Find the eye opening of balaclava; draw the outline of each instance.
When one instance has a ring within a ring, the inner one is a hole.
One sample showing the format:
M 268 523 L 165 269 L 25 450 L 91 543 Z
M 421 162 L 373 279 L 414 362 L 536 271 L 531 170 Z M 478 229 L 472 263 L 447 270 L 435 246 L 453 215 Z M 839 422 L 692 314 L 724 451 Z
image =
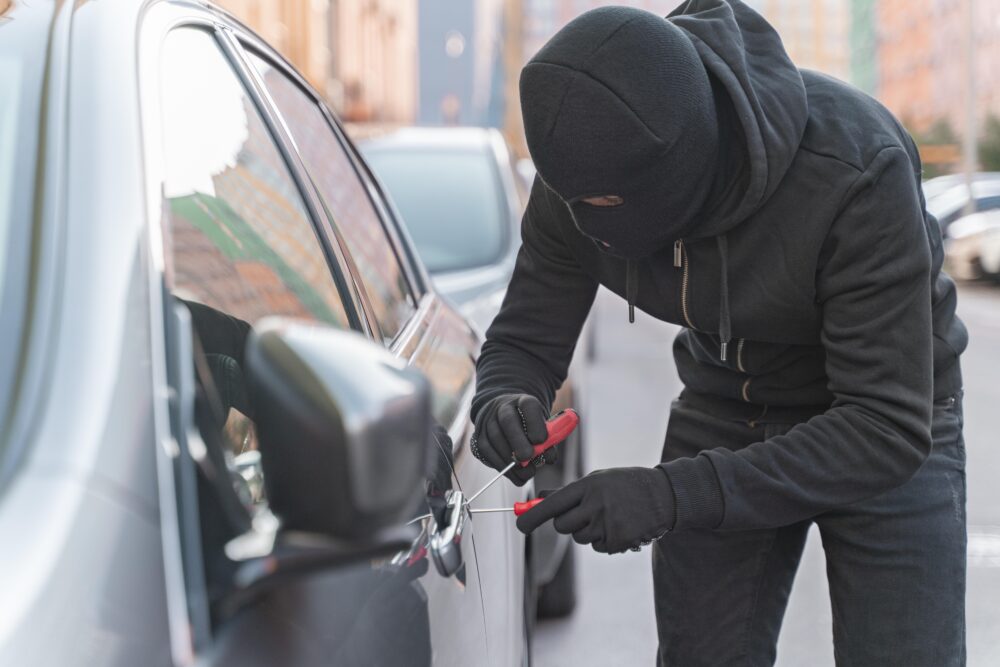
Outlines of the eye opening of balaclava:
M 718 154 L 718 124 L 709 77 L 689 37 L 669 21 L 650 12 L 624 7 L 605 7 L 586 12 L 559 31 L 522 70 L 520 85 L 523 117 L 529 151 L 542 180 L 567 203 L 578 229 L 604 249 L 625 258 L 643 258 L 665 247 L 690 231 L 712 185 Z M 612 206 L 593 205 L 585 199 L 610 195 L 620 199 Z

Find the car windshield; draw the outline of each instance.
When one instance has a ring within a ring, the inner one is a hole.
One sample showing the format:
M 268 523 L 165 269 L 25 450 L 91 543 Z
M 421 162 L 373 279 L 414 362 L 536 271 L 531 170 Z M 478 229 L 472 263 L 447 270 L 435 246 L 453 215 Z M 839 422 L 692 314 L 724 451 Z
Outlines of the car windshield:
M 484 266 L 496 261 L 502 254 L 506 240 L 507 226 L 497 168 L 486 150 L 452 150 L 399 148 L 371 145 L 365 153 L 368 161 L 384 184 L 400 212 L 421 257 L 429 272 L 433 274 L 464 270 Z
M 36 171 L 36 156 L 39 138 L 38 132 L 41 98 L 42 72 L 45 61 L 46 35 L 52 12 L 52 3 L 0 3 L 0 339 L 4 342 L 0 349 L 0 485 L 4 479 L 2 456 L 11 436 L 7 429 L 13 422 L 11 413 L 18 361 L 21 357 L 21 331 L 29 295 L 28 285 L 29 241 L 33 231 L 32 216 L 34 193 L 32 185 Z

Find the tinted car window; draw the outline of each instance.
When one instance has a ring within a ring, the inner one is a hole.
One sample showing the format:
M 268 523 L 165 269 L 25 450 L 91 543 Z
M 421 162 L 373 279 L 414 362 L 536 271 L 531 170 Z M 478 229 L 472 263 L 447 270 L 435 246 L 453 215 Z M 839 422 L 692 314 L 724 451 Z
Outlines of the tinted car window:
M 200 384 L 218 407 L 223 446 L 228 450 L 234 467 L 251 481 L 250 488 L 238 489 L 259 502 L 262 490 L 253 455 L 256 445 L 250 404 L 244 381 L 243 347 L 249 330 L 262 316 L 279 315 L 317 321 L 347 329 L 347 314 L 323 250 L 294 181 L 257 109 L 212 36 L 195 29 L 170 32 L 163 48 L 162 109 L 165 163 L 164 202 L 169 240 L 168 268 L 173 294 L 188 305 L 202 354 L 197 365 Z
M 419 150 L 375 146 L 365 150 L 366 158 L 390 193 L 402 216 L 422 259 L 430 272 L 436 273 L 468 269 L 490 264 L 500 257 L 504 250 L 506 221 L 500 194 L 502 189 L 494 163 L 485 150 Z
M 270 94 L 283 117 L 305 165 L 336 225 L 348 245 L 348 249 L 359 273 L 382 334 L 387 341 L 393 339 L 415 310 L 414 302 L 402 267 L 380 218 L 348 155 L 319 107 L 293 82 L 258 56 L 249 55 L 261 74 Z
M 976 209 L 979 211 L 985 211 L 1000 208 L 1000 196 L 984 197 L 976 202 Z

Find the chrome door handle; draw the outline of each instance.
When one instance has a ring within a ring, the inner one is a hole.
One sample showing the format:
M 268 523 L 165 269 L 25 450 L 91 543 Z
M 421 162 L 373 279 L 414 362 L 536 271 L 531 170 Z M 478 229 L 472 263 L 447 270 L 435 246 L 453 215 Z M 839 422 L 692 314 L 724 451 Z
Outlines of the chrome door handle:
M 461 491 L 454 489 L 447 492 L 447 503 L 444 515 L 444 524 L 432 526 L 428 546 L 428 550 L 439 573 L 444 577 L 449 577 L 455 574 L 463 565 L 463 558 L 461 548 L 461 541 L 466 519 L 465 504 L 464 496 Z

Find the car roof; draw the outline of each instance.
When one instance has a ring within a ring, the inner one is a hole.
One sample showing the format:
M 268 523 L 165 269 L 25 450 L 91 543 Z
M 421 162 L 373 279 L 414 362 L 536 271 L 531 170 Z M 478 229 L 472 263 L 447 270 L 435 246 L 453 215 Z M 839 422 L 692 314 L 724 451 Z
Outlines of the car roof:
M 971 183 L 973 197 L 980 197 L 1000 193 L 1000 178 L 996 179 L 990 178 L 980 178 Z M 967 184 L 964 182 L 959 182 L 943 191 L 938 197 L 955 193 L 953 196 L 959 196 L 967 193 Z
M 388 148 L 397 149 L 423 149 L 430 148 L 464 150 L 481 150 L 491 148 L 498 141 L 502 141 L 502 137 L 496 129 L 477 127 L 405 127 L 396 129 L 388 133 L 370 137 L 359 142 L 367 150 Z
M 953 173 L 939 176 L 928 179 L 923 182 L 923 186 L 940 187 L 947 188 L 965 182 L 965 173 Z M 971 175 L 975 181 L 1000 180 L 1000 172 L 993 171 L 989 172 L 976 172 Z

